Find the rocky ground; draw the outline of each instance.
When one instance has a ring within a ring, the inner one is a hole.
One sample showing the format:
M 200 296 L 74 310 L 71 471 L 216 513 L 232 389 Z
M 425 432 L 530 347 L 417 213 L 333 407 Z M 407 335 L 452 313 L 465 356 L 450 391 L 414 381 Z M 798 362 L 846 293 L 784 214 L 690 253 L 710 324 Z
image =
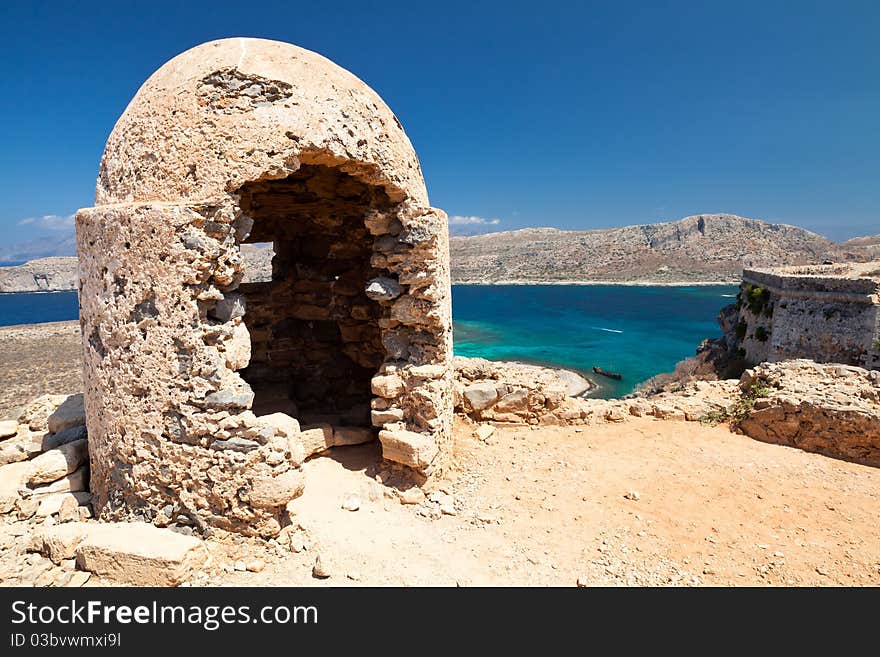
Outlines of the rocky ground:
M 767 387 L 753 407 L 769 408 L 796 395 L 780 365 L 767 370 L 754 370 L 744 382 L 693 382 L 674 394 L 620 401 L 578 400 L 578 425 L 549 425 L 569 401 L 529 419 L 535 424 L 495 425 L 461 416 L 456 419 L 454 467 L 447 477 L 423 493 L 381 462 L 376 444 L 330 449 L 327 455 L 306 461 L 306 492 L 289 505 L 292 524 L 276 539 L 265 541 L 217 533 L 200 540 L 186 524 L 173 529 L 109 527 L 89 518 L 87 504 L 37 511 L 26 495 L 0 518 L 0 583 L 8 585 L 89 585 L 121 582 L 125 576 L 112 568 L 154 540 L 169 551 L 149 556 L 165 565 L 146 582 L 192 585 L 578 585 L 879 585 L 880 577 L 880 469 L 754 440 L 731 431 L 724 421 L 737 413 L 756 379 Z M 841 385 L 861 399 L 859 408 L 870 417 L 877 415 L 874 380 L 820 369 L 815 376 L 825 382 L 819 395 L 837 404 Z M 0 340 L 21 354 L 16 373 L 39 366 L 40 345 L 58 326 L 0 330 Z M 42 376 L 17 385 L 24 396 L 71 390 L 63 372 L 69 361 L 55 347 L 53 359 Z M 76 413 L 49 421 L 57 435 Z M 4 389 L 14 381 L 5 366 L 0 372 Z M 510 382 L 496 382 L 496 397 Z
M 83 389 L 81 370 L 81 339 L 78 322 L 68 321 L 0 328 L 0 418 L 16 415 L 21 406 L 37 396 L 47 393 L 66 393 L 77 392 Z

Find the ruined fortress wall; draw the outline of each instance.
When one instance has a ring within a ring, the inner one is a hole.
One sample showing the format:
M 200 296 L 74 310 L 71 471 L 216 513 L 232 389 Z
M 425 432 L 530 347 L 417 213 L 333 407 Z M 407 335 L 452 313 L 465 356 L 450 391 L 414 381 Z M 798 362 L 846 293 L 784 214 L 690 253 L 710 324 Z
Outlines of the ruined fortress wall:
M 738 335 L 747 360 L 753 363 L 801 358 L 822 362 L 832 362 L 863 366 L 870 369 L 880 369 L 880 295 L 880 284 L 875 277 L 845 275 L 818 275 L 808 268 L 792 268 L 792 270 L 744 270 L 740 294 Z

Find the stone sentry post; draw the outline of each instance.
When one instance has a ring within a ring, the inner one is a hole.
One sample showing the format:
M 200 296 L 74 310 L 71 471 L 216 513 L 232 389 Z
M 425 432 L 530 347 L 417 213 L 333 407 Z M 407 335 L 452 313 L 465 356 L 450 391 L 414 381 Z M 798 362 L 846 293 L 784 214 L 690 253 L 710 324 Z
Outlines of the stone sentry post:
M 94 508 L 101 519 L 138 519 L 164 526 L 183 516 L 199 528 L 214 527 L 250 535 L 273 536 L 280 531 L 286 504 L 303 491 L 303 460 L 331 446 L 380 439 L 383 457 L 408 468 L 418 483 L 442 473 L 450 455 L 452 423 L 451 324 L 447 221 L 444 212 L 430 207 L 417 156 L 397 119 L 375 92 L 351 74 L 321 56 L 289 44 L 236 37 L 203 44 L 172 59 L 147 80 L 119 120 L 107 142 L 98 176 L 95 207 L 79 211 L 76 218 L 86 406 Z M 273 242 L 275 254 L 271 281 L 242 283 L 246 268 L 239 247 L 244 242 Z

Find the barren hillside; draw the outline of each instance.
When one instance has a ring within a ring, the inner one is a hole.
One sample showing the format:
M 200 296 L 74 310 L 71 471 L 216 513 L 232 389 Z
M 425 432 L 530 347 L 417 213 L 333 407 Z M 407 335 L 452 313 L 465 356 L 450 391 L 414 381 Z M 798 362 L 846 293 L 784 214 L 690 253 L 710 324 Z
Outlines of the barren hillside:
M 726 214 L 707 214 L 684 218 L 679 221 L 591 231 L 565 231 L 548 228 L 528 229 L 469 237 L 454 237 L 451 241 L 453 281 L 458 282 L 540 281 L 612 281 L 616 282 L 733 281 L 738 279 L 743 266 L 817 263 L 829 259 L 857 259 L 859 248 L 846 249 L 821 236 L 801 228 L 782 224 L 773 224 Z

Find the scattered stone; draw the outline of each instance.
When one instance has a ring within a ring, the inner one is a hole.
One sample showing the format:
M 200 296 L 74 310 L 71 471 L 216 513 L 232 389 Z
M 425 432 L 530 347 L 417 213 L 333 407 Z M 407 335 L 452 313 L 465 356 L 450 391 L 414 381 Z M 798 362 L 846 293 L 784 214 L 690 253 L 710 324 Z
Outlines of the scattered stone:
M 419 504 L 425 501 L 426 497 L 422 489 L 417 486 L 412 486 L 403 490 L 396 490 L 396 493 L 401 503 L 405 505 Z
M 481 424 L 474 432 L 474 436 L 481 441 L 485 441 L 489 439 L 495 432 L 495 427 L 491 425 L 487 424 Z
M 79 571 L 74 571 L 71 577 L 65 585 L 67 587 L 81 587 L 87 583 L 91 576 L 91 572 Z
M 316 557 L 312 571 L 313 577 L 320 579 L 325 579 L 331 577 L 331 573 L 328 567 L 324 563 L 322 559 L 320 553 Z
M 300 469 L 291 469 L 275 477 L 266 476 L 256 479 L 250 492 L 249 497 L 251 504 L 259 508 L 281 508 L 301 494 L 304 487 L 304 475 Z
M 361 576 L 360 572 L 356 570 L 352 570 L 347 573 L 347 578 L 354 581 L 360 581 L 361 577 Z
M 66 496 L 63 500 L 58 512 L 58 519 L 60 523 L 71 522 L 79 520 L 79 514 L 78 510 L 80 505 L 78 498 L 77 500 L 72 494 Z
M 586 576 L 582 576 L 578 578 L 576 583 L 578 588 L 585 588 L 589 587 L 589 584 L 588 579 Z
M 8 438 L 14 436 L 18 433 L 18 422 L 14 420 L 2 420 L 0 423 L 0 440 Z
M 69 510 L 71 504 L 75 505 L 74 509 L 84 504 L 88 504 L 91 500 L 91 495 L 87 492 L 77 492 L 73 493 L 56 493 L 45 495 L 39 497 L 39 505 L 36 511 L 36 516 L 41 518 L 60 513 L 63 506 L 67 503 Z M 78 511 L 74 514 L 73 509 L 67 512 L 70 519 L 77 519 L 73 516 L 78 515 Z
M 20 499 L 18 502 L 18 506 L 17 517 L 21 520 L 26 520 L 34 516 L 39 506 L 39 500 L 32 498 Z
M 341 507 L 345 510 L 352 512 L 360 510 L 360 501 L 358 497 L 353 495 L 350 495 L 345 498 L 342 503 Z
M 640 496 L 638 492 L 633 490 L 629 490 L 631 491 L 627 491 L 624 495 L 624 498 L 634 501 L 638 501 L 640 500 Z
M 233 563 L 233 570 L 237 572 L 244 572 L 247 570 L 247 566 L 245 562 L 241 560 L 239 560 Z
M 247 571 L 251 572 L 258 573 L 264 570 L 266 566 L 265 562 L 259 559 L 250 561 L 246 565 Z
M 47 419 L 47 428 L 50 433 L 57 434 L 69 428 L 79 425 L 85 425 L 85 420 L 84 401 L 82 393 L 78 393 L 66 397 L 55 409 Z
M 463 389 L 462 394 L 473 410 L 480 411 L 492 406 L 498 399 L 498 391 L 493 383 L 486 382 L 484 383 L 479 383 L 468 386 Z
M 85 425 L 76 425 L 63 430 L 58 433 L 49 433 L 45 434 L 41 442 L 41 450 L 47 451 L 71 442 L 87 438 L 87 430 Z
M 30 461 L 31 471 L 28 482 L 33 485 L 54 482 L 73 472 L 88 460 L 88 440 L 82 439 L 61 446 L 43 453 Z

